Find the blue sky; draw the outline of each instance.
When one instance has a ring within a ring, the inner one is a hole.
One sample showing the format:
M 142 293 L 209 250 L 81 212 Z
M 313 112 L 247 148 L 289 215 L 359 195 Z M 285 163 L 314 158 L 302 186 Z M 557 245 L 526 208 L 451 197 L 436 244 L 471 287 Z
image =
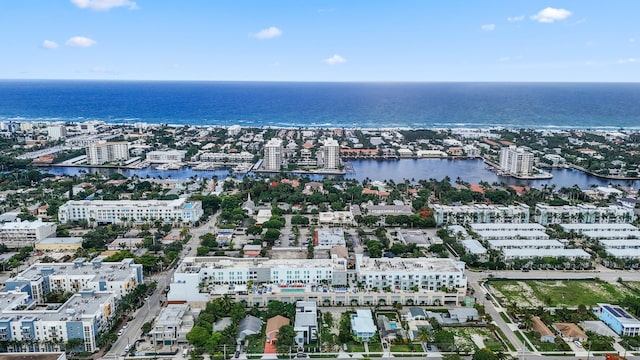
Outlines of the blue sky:
M 0 5 L 0 38 L 2 49 L 0 60 L 0 79 L 95 79 L 140 80 L 309 81 L 585 81 L 640 82 L 640 0 L 603 1 L 583 0 L 566 1 L 428 0 L 384 1 L 373 0 L 333 1 L 296 0 L 285 1 L 198 0 L 1 0 Z

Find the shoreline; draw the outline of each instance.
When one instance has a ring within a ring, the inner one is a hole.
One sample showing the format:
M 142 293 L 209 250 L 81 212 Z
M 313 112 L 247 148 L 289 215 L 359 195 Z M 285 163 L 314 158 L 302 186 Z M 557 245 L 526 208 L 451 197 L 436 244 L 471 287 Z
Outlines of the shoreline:
M 224 119 L 212 120 L 208 119 L 190 120 L 184 123 L 161 122 L 157 121 L 152 122 L 139 118 L 134 118 L 111 120 L 107 119 L 78 117 L 74 118 L 53 117 L 49 118 L 39 117 L 30 118 L 22 117 L 6 117 L 0 116 L 0 122 L 31 123 L 58 123 L 62 122 L 74 124 L 97 121 L 116 126 L 132 126 L 139 122 L 152 126 L 165 126 L 175 128 L 185 127 L 225 129 L 237 125 L 244 129 L 277 130 L 323 130 L 330 131 L 334 130 L 353 131 L 410 131 L 433 130 L 467 130 L 475 132 L 481 132 L 495 130 L 530 130 L 540 132 L 544 131 L 551 132 L 578 131 L 595 132 L 618 131 L 626 131 L 632 133 L 640 133 L 640 126 L 627 127 L 621 126 L 585 126 L 581 127 L 553 125 L 517 126 L 506 126 L 499 124 L 479 126 L 461 123 L 455 123 L 450 126 L 429 126 L 409 127 L 405 126 L 381 127 L 346 126 L 322 124 L 293 124 L 288 126 L 274 125 L 248 126 L 242 123 L 248 121 L 243 119 L 229 120 Z M 213 121 L 231 125 L 215 124 L 198 124 L 204 121 Z

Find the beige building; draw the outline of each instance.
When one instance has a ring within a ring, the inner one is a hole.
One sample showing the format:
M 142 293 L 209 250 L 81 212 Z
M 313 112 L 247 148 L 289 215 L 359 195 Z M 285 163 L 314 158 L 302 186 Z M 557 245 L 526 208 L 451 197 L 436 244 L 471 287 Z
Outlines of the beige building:
M 35 250 L 46 251 L 60 251 L 69 250 L 74 251 L 82 247 L 82 243 L 83 239 L 80 237 L 52 237 L 43 239 L 36 243 Z
M 110 163 L 129 160 L 129 146 L 128 142 L 110 142 L 100 141 L 91 144 L 86 148 L 87 162 L 91 165 L 101 165 L 106 163 Z

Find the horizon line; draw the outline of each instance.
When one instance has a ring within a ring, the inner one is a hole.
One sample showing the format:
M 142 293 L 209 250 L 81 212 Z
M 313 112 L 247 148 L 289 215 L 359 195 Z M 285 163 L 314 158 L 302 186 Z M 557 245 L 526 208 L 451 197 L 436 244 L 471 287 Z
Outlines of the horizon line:
M 322 83 L 347 84 L 351 83 L 356 84 L 435 84 L 476 83 L 501 84 L 640 84 L 640 81 L 556 81 L 516 80 L 512 81 L 496 80 L 435 80 L 431 81 L 427 80 L 422 81 L 402 80 L 357 80 L 335 81 L 311 80 L 204 80 L 182 79 L 93 79 L 38 78 L 0 78 L 0 82 L 20 81 L 29 82 L 33 81 L 52 82 L 60 81 L 77 82 L 181 82 L 204 83 Z

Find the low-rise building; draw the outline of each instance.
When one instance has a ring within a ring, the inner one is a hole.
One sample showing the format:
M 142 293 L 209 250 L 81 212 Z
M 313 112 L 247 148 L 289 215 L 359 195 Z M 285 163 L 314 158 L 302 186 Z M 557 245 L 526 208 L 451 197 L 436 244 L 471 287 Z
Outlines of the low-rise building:
M 313 341 L 317 340 L 318 322 L 318 318 L 317 305 L 315 301 L 296 301 L 296 313 L 295 317 L 294 330 L 296 333 L 296 341 L 299 345 L 312 343 Z
M 152 330 L 149 333 L 153 344 L 173 346 L 182 343 L 187 343 L 186 334 L 193 328 L 194 322 L 193 315 L 188 312 L 190 308 L 188 304 L 168 304 L 167 307 L 162 308 L 154 323 Z
M 267 320 L 265 332 L 266 342 L 271 344 L 275 344 L 277 340 L 279 331 L 281 327 L 285 326 L 290 324 L 290 319 L 280 315 L 275 315 L 277 316 L 272 317 Z
M 567 224 L 572 223 L 591 224 L 632 223 L 636 217 L 632 206 L 620 205 L 611 205 L 600 207 L 590 204 L 567 205 L 559 206 L 553 206 L 545 204 L 536 204 L 536 221 L 545 226 L 552 224 Z
M 374 336 L 377 330 L 373 320 L 373 316 L 370 309 L 357 309 L 355 314 L 351 314 L 351 328 L 353 336 L 357 338 L 359 341 L 366 342 L 370 341 Z
M 627 311 L 616 305 L 606 304 L 598 304 L 598 317 L 614 331 L 619 335 L 632 337 L 640 335 L 640 320 L 629 314 Z
M 532 329 L 540 334 L 540 341 L 545 342 L 554 342 L 555 338 L 555 335 L 542 320 L 537 315 L 532 318 L 532 326 L 531 324 Z
M 146 154 L 146 161 L 153 164 L 178 163 L 184 161 L 186 152 L 185 150 L 166 150 L 164 151 L 151 151 Z
M 34 246 L 39 241 L 48 237 L 55 235 L 57 226 L 54 222 L 31 221 L 18 221 L 16 222 L 8 222 L 0 225 L 0 242 L 13 249 L 21 248 L 27 246 Z
M 148 221 L 160 220 L 166 223 L 194 223 L 203 216 L 202 204 L 198 201 L 188 202 L 185 197 L 173 200 L 91 200 L 69 201 L 59 207 L 58 216 L 60 223 L 64 224 L 70 221 L 84 220 L 90 223 L 109 224 L 142 223 Z
M 511 205 L 507 206 L 503 205 L 490 205 L 484 204 L 462 205 L 450 205 L 432 204 L 431 207 L 435 210 L 434 217 L 437 225 L 442 225 L 480 223 L 529 223 L 529 206 L 525 204 Z
M 35 250 L 46 251 L 52 251 L 67 250 L 74 251 L 82 247 L 83 238 L 79 237 L 49 237 L 51 238 L 46 238 L 39 241 L 35 244 Z
M 588 340 L 588 338 L 584 331 L 577 326 L 576 324 L 572 323 L 555 323 L 552 325 L 558 333 L 562 336 L 563 340 L 568 341 L 575 341 L 584 342 Z
M 315 230 L 314 240 L 314 244 L 316 248 L 323 249 L 329 249 L 335 246 L 346 246 L 343 228 L 320 228 Z

